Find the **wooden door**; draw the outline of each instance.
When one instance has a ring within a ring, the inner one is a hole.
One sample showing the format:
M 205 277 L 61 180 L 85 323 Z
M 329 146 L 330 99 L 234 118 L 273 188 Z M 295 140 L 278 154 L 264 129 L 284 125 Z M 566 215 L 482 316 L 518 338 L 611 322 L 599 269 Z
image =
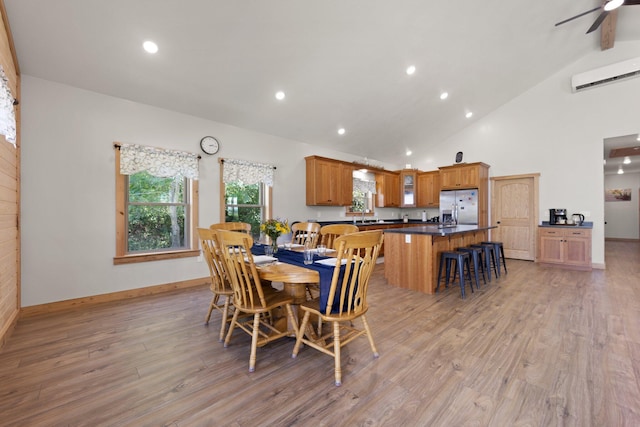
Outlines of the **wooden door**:
M 491 178 L 492 183 L 491 224 L 499 227 L 491 231 L 491 240 L 503 242 L 506 257 L 525 260 L 535 260 L 536 248 L 536 234 L 538 219 L 538 184 L 539 174 L 496 177 Z

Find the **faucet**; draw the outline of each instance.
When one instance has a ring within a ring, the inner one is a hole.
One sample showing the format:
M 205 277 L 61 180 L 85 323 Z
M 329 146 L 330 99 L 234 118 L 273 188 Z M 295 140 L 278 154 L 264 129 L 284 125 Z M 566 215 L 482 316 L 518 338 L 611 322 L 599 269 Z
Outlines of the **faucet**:
M 362 216 L 362 223 L 365 223 L 365 216 L 367 209 L 364 209 L 363 207 Z

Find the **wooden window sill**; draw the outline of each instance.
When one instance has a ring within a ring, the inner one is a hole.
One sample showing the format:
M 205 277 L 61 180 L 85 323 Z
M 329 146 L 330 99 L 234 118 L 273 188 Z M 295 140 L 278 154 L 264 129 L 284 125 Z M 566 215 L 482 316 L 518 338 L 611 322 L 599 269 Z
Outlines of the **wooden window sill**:
M 170 259 L 175 259 L 191 257 L 196 257 L 200 255 L 202 251 L 198 250 L 187 250 L 167 252 L 137 254 L 133 255 L 117 256 L 113 259 L 115 265 L 129 264 L 136 263 L 155 261 Z

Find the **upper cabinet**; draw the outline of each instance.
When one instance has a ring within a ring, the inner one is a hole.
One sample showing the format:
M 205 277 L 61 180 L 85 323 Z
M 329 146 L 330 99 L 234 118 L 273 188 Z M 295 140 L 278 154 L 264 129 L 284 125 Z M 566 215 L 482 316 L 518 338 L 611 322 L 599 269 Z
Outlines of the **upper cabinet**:
M 480 162 L 467 164 L 440 167 L 440 179 L 441 189 L 463 189 L 478 188 L 485 183 L 488 177 L 488 173 L 489 165 Z
M 416 204 L 417 207 L 435 207 L 439 206 L 440 184 L 440 171 L 432 171 L 430 172 L 422 172 L 417 174 L 416 182 L 417 186 L 416 193 L 417 193 Z
M 401 202 L 400 197 L 400 175 L 396 172 L 383 171 L 385 172 L 376 173 L 376 207 L 399 207 Z
M 305 157 L 306 163 L 306 205 L 342 206 L 351 205 L 352 201 L 353 186 L 352 175 L 353 168 L 350 164 L 330 159 L 317 156 Z
M 400 198 L 401 196 L 400 205 L 402 207 L 416 207 L 416 199 L 417 183 L 416 178 L 417 174 L 415 170 L 402 170 L 400 173 L 400 183 L 401 187 L 400 192 Z

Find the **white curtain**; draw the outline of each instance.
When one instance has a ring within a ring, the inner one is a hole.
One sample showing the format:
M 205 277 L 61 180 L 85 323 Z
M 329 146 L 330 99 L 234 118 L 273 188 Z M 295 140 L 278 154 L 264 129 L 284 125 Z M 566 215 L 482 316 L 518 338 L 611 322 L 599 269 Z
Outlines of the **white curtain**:
M 356 191 L 363 192 L 361 193 L 366 194 L 368 192 L 375 194 L 376 192 L 376 185 L 375 181 L 370 181 L 362 180 L 354 177 L 353 182 L 353 190 Z
M 10 91 L 8 80 L 1 65 L 0 68 L 0 134 L 5 135 L 6 140 L 16 146 L 16 120 L 14 104 L 15 99 Z
M 274 174 L 274 166 L 268 164 L 232 159 L 223 159 L 223 179 L 224 183 L 239 182 L 245 185 L 250 185 L 259 183 L 263 183 L 269 186 L 273 186 Z
M 159 177 L 172 177 L 181 176 L 191 179 L 198 179 L 198 155 L 191 153 L 133 144 L 121 144 L 120 149 L 120 173 L 124 175 L 131 175 L 140 172 L 145 171 L 154 176 Z

